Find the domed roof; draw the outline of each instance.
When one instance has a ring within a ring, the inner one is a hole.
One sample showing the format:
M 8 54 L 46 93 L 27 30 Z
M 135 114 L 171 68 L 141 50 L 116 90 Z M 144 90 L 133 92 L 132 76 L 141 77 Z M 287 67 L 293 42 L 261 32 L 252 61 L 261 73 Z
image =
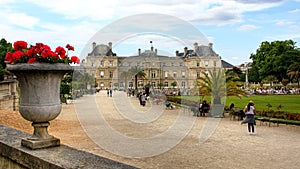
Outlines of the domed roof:
M 91 55 L 96 56 L 106 56 L 106 54 L 110 51 L 109 46 L 102 44 L 98 45 L 93 49 L 93 51 L 91 53 Z

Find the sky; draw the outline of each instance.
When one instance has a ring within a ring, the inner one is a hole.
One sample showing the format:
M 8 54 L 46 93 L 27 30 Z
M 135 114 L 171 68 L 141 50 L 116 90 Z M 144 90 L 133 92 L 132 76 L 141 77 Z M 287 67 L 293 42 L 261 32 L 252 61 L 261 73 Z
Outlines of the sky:
M 93 40 L 98 44 L 112 42 L 114 52 L 119 56 L 135 55 L 140 47 L 142 51 L 150 49 L 151 45 L 158 50 L 158 54 L 174 56 L 177 49 L 182 53 L 185 46 L 192 50 L 195 42 L 202 46 L 213 42 L 213 49 L 224 60 L 234 65 L 238 65 L 250 61 L 250 54 L 255 52 L 263 41 L 287 40 L 291 39 L 296 42 L 296 46 L 300 48 L 300 0 L 167 0 L 111 0 L 107 1 L 85 0 L 53 0 L 49 1 L 37 0 L 0 0 L 0 38 L 4 38 L 11 43 L 18 40 L 23 40 L 31 44 L 39 42 L 50 45 L 52 49 L 69 44 L 75 47 L 75 51 L 68 54 L 77 55 L 83 60 L 92 49 Z

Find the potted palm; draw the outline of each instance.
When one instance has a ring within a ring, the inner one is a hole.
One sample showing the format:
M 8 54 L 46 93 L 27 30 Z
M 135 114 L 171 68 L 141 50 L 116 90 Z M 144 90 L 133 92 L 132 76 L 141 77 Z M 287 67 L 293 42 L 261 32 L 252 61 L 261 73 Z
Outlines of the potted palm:
M 19 83 L 20 91 L 20 98 L 19 111 L 23 118 L 31 122 L 34 129 L 34 131 L 31 137 L 22 139 L 21 144 L 22 145 L 29 148 L 34 149 L 56 146 L 60 145 L 60 140 L 48 134 L 47 128 L 50 124 L 49 121 L 53 120 L 59 115 L 61 110 L 60 91 L 60 84 L 63 77 L 66 73 L 72 70 L 70 63 L 79 63 L 79 59 L 75 56 L 69 58 L 64 48 L 59 46 L 53 52 L 50 47 L 41 43 L 37 43 L 27 48 L 27 43 L 23 41 L 16 41 L 14 44 L 14 52 L 8 52 L 6 55 L 7 70 L 11 72 L 16 76 Z M 69 50 L 75 50 L 72 46 L 68 45 L 65 47 Z
M 243 84 L 241 84 L 237 75 L 233 71 L 229 71 L 225 72 L 224 71 L 223 69 L 212 69 L 214 70 L 210 70 L 206 73 L 202 71 L 202 76 L 196 81 L 199 88 L 199 93 L 203 96 L 202 101 L 207 96 L 211 96 L 212 98 L 212 103 L 211 108 L 209 114 L 209 116 L 214 117 L 223 117 L 224 106 L 225 96 L 238 96 L 236 97 L 246 96 L 247 92 L 239 87 Z

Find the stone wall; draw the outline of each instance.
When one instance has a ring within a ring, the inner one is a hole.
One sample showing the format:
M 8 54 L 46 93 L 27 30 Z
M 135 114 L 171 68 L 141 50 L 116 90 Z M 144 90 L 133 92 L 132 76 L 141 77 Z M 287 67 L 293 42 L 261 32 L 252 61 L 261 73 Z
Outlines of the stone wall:
M 68 146 L 62 145 L 55 147 L 43 149 L 31 150 L 21 146 L 21 139 L 25 137 L 31 136 L 27 133 L 25 133 L 20 131 L 0 124 L 0 168 L 11 169 L 37 168 L 54 169 L 72 168 L 73 169 L 95 169 L 99 168 L 104 169 L 108 169 L 112 168 L 117 169 L 135 169 L 135 167 L 131 166 L 99 156 L 79 150 L 72 148 Z
M 9 80 L 0 81 L 0 109 L 5 110 L 18 110 L 18 94 L 16 89 L 17 85 L 17 81 L 12 79 L 7 79 Z

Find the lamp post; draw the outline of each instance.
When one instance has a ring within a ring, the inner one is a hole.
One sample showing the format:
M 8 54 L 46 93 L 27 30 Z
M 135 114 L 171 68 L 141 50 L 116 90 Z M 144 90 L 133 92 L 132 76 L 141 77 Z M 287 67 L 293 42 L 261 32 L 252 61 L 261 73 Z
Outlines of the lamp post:
M 246 89 L 249 90 L 249 86 L 248 75 L 248 62 L 245 63 L 246 67 L 246 75 L 245 79 L 246 83 Z

